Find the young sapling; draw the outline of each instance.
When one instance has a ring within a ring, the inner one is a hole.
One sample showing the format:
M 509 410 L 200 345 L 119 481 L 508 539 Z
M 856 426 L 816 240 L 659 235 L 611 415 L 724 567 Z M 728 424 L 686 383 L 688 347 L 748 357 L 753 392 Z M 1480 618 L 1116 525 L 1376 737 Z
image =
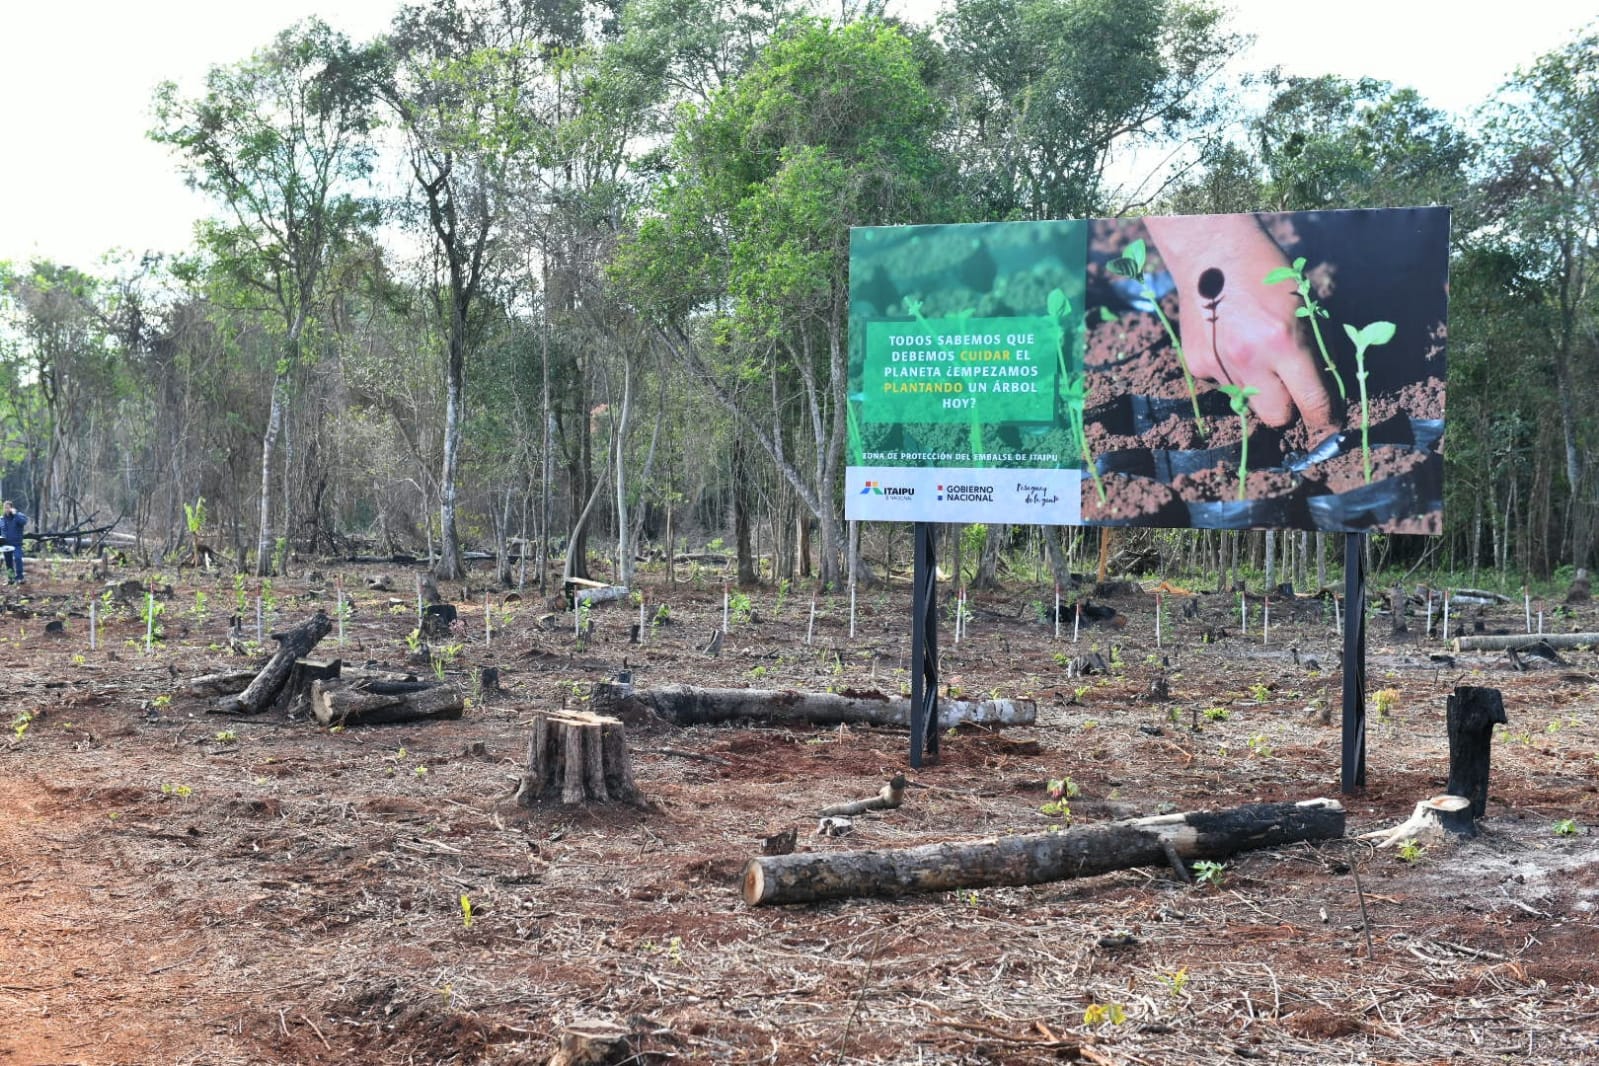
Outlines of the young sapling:
M 1360 389 L 1363 468 L 1365 482 L 1369 484 L 1372 479 L 1369 439 L 1370 413 L 1367 386 L 1368 374 L 1365 363 L 1365 354 L 1369 347 L 1388 343 L 1395 336 L 1396 328 L 1393 322 L 1377 321 L 1359 329 L 1347 324 L 1343 327 L 1356 348 L 1357 379 Z
M 1151 304 L 1167 335 L 1172 348 L 1176 354 L 1183 373 L 1193 408 L 1197 428 L 1202 436 L 1208 436 L 1208 431 L 1199 407 L 1195 382 L 1191 372 L 1178 334 L 1160 306 L 1160 298 L 1150 285 L 1144 270 L 1146 259 L 1146 247 L 1143 239 L 1137 239 L 1127 245 L 1122 256 L 1109 262 L 1108 268 L 1112 273 L 1137 283 L 1141 293 Z
M 1294 281 L 1303 305 L 1295 311 L 1297 317 L 1309 319 L 1315 339 L 1325 367 L 1337 385 L 1341 401 L 1347 402 L 1347 393 L 1343 380 L 1329 354 L 1319 327 L 1318 318 L 1329 318 L 1329 314 L 1311 294 L 1311 283 L 1304 273 L 1304 268 L 1307 261 L 1304 257 L 1297 257 L 1291 267 L 1280 267 L 1268 273 L 1263 283 L 1267 285 L 1273 285 L 1288 281 Z
M 1246 497 L 1248 427 L 1248 398 L 1259 393 L 1259 389 L 1252 386 L 1242 386 L 1234 384 L 1217 385 L 1218 390 L 1227 396 L 1232 410 L 1240 419 L 1240 450 L 1238 500 L 1243 501 Z

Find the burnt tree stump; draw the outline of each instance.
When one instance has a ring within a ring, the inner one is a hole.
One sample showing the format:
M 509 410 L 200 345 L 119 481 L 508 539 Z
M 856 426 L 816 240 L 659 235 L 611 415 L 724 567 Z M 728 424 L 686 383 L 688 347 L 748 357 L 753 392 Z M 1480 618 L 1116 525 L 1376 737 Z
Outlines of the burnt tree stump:
M 616 800 L 637 805 L 643 801 L 633 778 L 623 723 L 615 718 L 582 711 L 559 711 L 540 713 L 533 720 L 527 751 L 527 764 L 516 794 L 517 803 L 529 807 L 558 798 L 565 805 Z
M 319 610 L 311 619 L 285 632 L 270 634 L 279 644 L 278 650 L 240 695 L 223 697 L 208 713 L 240 714 L 257 714 L 272 706 L 280 691 L 288 681 L 296 661 L 310 654 L 317 644 L 332 629 L 332 621 L 326 613 Z
M 1472 819 L 1481 818 L 1485 812 L 1489 786 L 1492 730 L 1495 724 L 1508 724 L 1501 692 L 1497 689 L 1472 686 L 1457 686 L 1448 700 L 1446 717 L 1449 746 L 1449 772 L 1446 790 L 1448 794 L 1470 799 Z

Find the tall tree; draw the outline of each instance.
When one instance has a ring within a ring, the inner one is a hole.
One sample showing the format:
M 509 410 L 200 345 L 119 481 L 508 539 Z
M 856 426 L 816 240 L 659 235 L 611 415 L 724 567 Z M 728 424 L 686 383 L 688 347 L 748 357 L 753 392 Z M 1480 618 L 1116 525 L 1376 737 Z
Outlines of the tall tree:
M 405 133 L 421 224 L 430 240 L 439 278 L 431 293 L 445 342 L 445 421 L 439 491 L 441 546 L 436 575 L 455 580 L 463 573 L 457 522 L 457 483 L 462 443 L 467 360 L 482 339 L 483 297 L 502 269 L 501 248 L 519 157 L 533 149 L 537 126 L 525 107 L 522 89 L 542 54 L 530 22 L 516 6 L 436 0 L 430 6 L 403 8 L 389 40 L 393 64 L 383 92 Z
M 1207 91 L 1223 65 L 1241 45 L 1241 39 L 1225 31 L 1222 10 L 1204 0 L 956 0 L 940 21 L 957 69 L 955 90 L 960 148 L 968 160 L 964 178 L 977 215 L 985 220 L 1090 217 L 1106 208 L 1106 167 L 1117 151 L 1140 142 L 1173 137 L 1215 116 L 1215 106 Z
M 1571 559 L 1575 566 L 1590 566 L 1595 537 L 1594 477 L 1589 460 L 1599 428 L 1591 405 L 1583 405 L 1580 398 L 1592 394 L 1599 362 L 1599 294 L 1593 282 L 1599 262 L 1599 33 L 1589 32 L 1519 72 L 1505 86 L 1498 98 L 1484 109 L 1492 174 L 1487 194 L 1492 231 L 1519 260 L 1524 277 L 1539 288 L 1543 313 L 1533 320 L 1552 360 L 1558 401 L 1566 487 L 1573 505 Z
M 767 48 L 747 73 L 684 119 L 669 154 L 673 170 L 613 272 L 657 323 L 673 354 L 761 447 L 817 520 L 821 538 L 820 581 L 835 586 L 842 576 L 842 527 L 836 504 L 845 433 L 848 233 L 850 226 L 925 221 L 948 211 L 949 161 L 934 145 L 943 117 L 910 41 L 895 27 L 871 19 L 837 27 L 823 20 L 802 20 Z M 788 435 L 794 417 L 804 429 L 797 448 Z
M 271 45 L 236 64 L 211 67 L 202 96 L 183 97 L 174 83 L 164 83 L 156 93 L 154 139 L 173 148 L 190 185 L 218 199 L 226 215 L 201 225 L 199 237 L 209 254 L 272 319 L 280 340 L 262 443 L 257 575 L 270 574 L 273 564 L 272 477 L 275 447 L 290 399 L 290 385 L 323 294 L 329 262 L 343 241 L 369 217 L 360 191 L 371 167 L 374 112 L 372 81 L 377 59 L 372 49 L 358 47 L 319 20 L 311 19 L 283 31 Z

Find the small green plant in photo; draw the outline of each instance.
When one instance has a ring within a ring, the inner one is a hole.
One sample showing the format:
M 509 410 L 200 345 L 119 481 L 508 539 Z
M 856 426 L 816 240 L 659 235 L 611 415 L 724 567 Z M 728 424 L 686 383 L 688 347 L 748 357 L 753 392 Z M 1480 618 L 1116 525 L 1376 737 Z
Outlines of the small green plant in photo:
M 1566 818 L 1556 822 L 1553 827 L 1553 831 L 1556 835 L 1563 836 L 1573 836 L 1578 834 L 1578 826 L 1574 819 L 1570 818 Z
M 248 595 L 246 585 L 246 578 L 244 572 L 234 573 L 233 584 L 236 613 L 242 616 L 247 611 L 248 603 Z
M 1206 709 L 1203 713 L 1203 717 L 1209 721 L 1225 721 L 1229 719 L 1230 715 L 1226 708 L 1218 706 L 1214 706 Z
M 1257 734 L 1250 737 L 1247 742 L 1251 755 L 1262 758 L 1270 758 L 1274 752 L 1274 748 L 1264 734 Z
M 1142 296 L 1152 305 L 1155 313 L 1164 329 L 1182 370 L 1192 404 L 1196 425 L 1201 436 L 1208 436 L 1208 430 L 1200 411 L 1194 378 L 1189 368 L 1180 339 L 1175 329 L 1161 308 L 1160 298 L 1150 285 L 1144 270 L 1147 254 L 1145 242 L 1138 238 L 1127 245 L 1122 256 L 1111 261 L 1107 266 L 1111 273 L 1133 281 L 1138 285 Z
M 730 622 L 734 624 L 747 624 L 753 619 L 753 606 L 750 596 L 741 591 L 732 591 L 729 596 L 729 608 Z
M 193 791 L 190 785 L 185 784 L 163 783 L 161 787 L 161 791 L 163 795 L 173 796 L 181 799 L 185 799 L 191 796 Z
M 1231 410 L 1240 420 L 1240 441 L 1239 478 L 1237 497 L 1240 501 L 1246 499 L 1248 444 L 1248 401 L 1250 397 L 1259 394 L 1259 389 L 1255 387 L 1230 384 L 1218 384 L 1217 389 L 1227 396 Z
M 1191 865 L 1195 883 L 1202 886 L 1214 888 L 1219 887 L 1224 883 L 1225 877 L 1226 863 L 1211 860 L 1198 860 Z
M 12 720 L 10 725 L 15 741 L 20 743 L 26 734 L 33 721 L 33 716 L 30 712 L 24 711 L 16 715 Z
M 1303 305 L 1295 311 L 1297 317 L 1309 319 L 1313 334 L 1322 358 L 1324 366 L 1337 385 L 1341 400 L 1347 401 L 1346 387 L 1329 354 L 1317 319 L 1330 318 L 1329 314 L 1312 295 L 1312 284 L 1303 271 L 1307 261 L 1304 257 L 1297 257 L 1291 267 L 1280 267 L 1273 270 L 1266 276 L 1263 283 L 1269 286 L 1288 281 L 1294 282 Z
M 237 739 L 236 733 L 230 730 L 225 730 L 216 732 L 213 739 L 219 743 L 227 744 L 236 743 Z
M 1396 853 L 1397 857 L 1402 861 L 1408 863 L 1414 863 L 1419 860 L 1426 849 L 1414 838 L 1410 838 L 1401 843 Z
M 459 898 L 460 906 L 464 928 L 471 929 L 473 922 L 473 906 L 468 895 L 462 894 Z
M 1364 480 L 1368 485 L 1372 479 L 1369 436 L 1370 420 L 1370 407 L 1367 390 L 1366 352 L 1369 347 L 1388 343 L 1395 336 L 1396 328 L 1392 322 L 1378 321 L 1359 329 L 1345 323 L 1344 329 L 1356 347 L 1357 379 L 1359 386 L 1362 409 L 1361 422 Z
M 1377 690 L 1373 695 L 1373 706 L 1379 718 L 1385 720 L 1390 718 L 1399 698 L 1398 689 L 1388 688 Z

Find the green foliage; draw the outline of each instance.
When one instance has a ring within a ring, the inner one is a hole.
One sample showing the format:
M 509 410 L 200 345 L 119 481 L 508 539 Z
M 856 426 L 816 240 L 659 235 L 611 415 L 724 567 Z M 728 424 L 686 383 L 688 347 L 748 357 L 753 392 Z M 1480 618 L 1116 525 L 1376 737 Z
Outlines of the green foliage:
M 1225 881 L 1226 863 L 1209 860 L 1198 860 L 1193 863 L 1192 867 L 1195 883 L 1204 887 L 1219 888 Z
M 1168 338 L 1169 343 L 1180 364 L 1190 398 L 1196 426 L 1201 436 L 1208 436 L 1208 431 L 1199 407 L 1194 379 L 1188 365 L 1179 335 L 1162 308 L 1160 297 L 1151 286 L 1145 270 L 1147 252 L 1144 240 L 1138 239 L 1131 242 L 1124 248 L 1122 256 L 1110 261 L 1108 268 L 1112 273 L 1135 282 L 1144 298 L 1150 303 Z
M 1576 821 L 1570 818 L 1566 818 L 1556 822 L 1553 827 L 1553 831 L 1556 835 L 1563 836 L 1576 836 L 1579 830 Z
M 1361 420 L 1364 479 L 1369 484 L 1372 478 L 1369 435 L 1370 421 L 1367 385 L 1368 373 L 1365 360 L 1367 349 L 1372 346 L 1386 344 L 1394 337 L 1396 330 L 1395 324 L 1380 320 L 1358 329 L 1346 323 L 1344 329 L 1356 348 L 1357 380 L 1359 384 L 1362 412 Z
M 1084 1010 L 1083 1019 L 1083 1025 L 1094 1027 L 1108 1024 L 1118 1026 L 1125 1022 L 1127 1017 L 1124 1006 L 1120 1003 L 1113 1002 L 1108 1004 L 1093 1002 Z
M 1402 842 L 1397 850 L 1396 855 L 1401 861 L 1412 864 L 1418 861 L 1426 849 L 1414 838 L 1409 838 Z

